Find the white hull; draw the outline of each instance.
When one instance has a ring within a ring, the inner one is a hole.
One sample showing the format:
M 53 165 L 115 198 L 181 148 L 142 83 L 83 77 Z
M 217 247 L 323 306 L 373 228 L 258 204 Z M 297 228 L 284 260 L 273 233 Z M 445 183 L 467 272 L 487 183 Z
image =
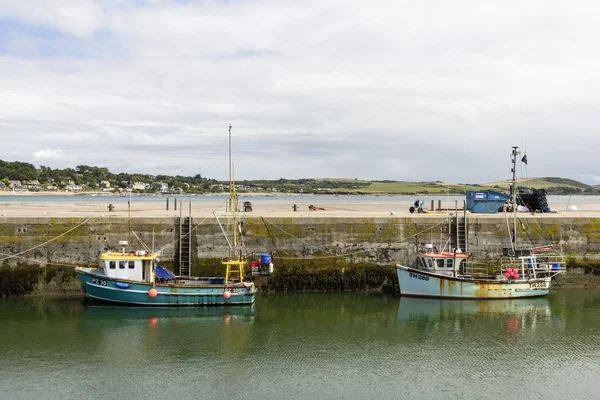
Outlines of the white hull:
M 404 296 L 463 299 L 505 299 L 543 296 L 548 294 L 551 286 L 551 278 L 547 277 L 531 279 L 491 280 L 464 278 L 456 278 L 415 269 L 400 265 L 396 265 L 401 295 Z

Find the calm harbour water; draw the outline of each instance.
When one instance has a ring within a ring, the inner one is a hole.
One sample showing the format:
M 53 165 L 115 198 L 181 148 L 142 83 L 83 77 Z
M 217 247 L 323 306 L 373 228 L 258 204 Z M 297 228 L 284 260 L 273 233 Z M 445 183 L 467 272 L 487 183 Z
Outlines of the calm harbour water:
M 600 290 L 563 290 L 540 299 L 496 301 L 447 301 L 390 297 L 362 293 L 340 294 L 260 294 L 253 308 L 161 309 L 92 306 L 79 299 L 53 299 L 29 298 L 0 300 L 0 399 L 286 399 L 508 399 L 594 399 L 600 397 Z

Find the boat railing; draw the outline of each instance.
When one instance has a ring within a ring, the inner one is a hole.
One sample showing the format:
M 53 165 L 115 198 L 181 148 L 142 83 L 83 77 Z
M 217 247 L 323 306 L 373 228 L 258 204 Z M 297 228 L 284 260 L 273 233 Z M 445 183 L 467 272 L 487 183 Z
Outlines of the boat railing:
M 497 268 L 494 268 L 488 265 L 482 264 L 468 263 L 466 267 L 458 271 L 462 274 L 459 276 L 470 277 L 477 279 L 491 279 L 489 280 L 495 279 L 498 274 Z
M 536 255 L 537 256 L 502 257 L 499 264 L 492 266 L 488 264 L 469 263 L 465 268 L 461 268 L 459 272 L 460 276 L 469 276 L 478 279 L 509 280 L 504 275 L 508 269 L 517 269 L 519 276 L 525 278 L 533 279 L 538 278 L 553 277 L 558 274 L 566 271 L 566 257 L 562 255 Z
M 535 278 L 552 277 L 558 274 L 566 271 L 566 256 L 553 254 L 545 254 L 543 255 L 532 255 L 517 257 L 505 257 L 501 258 L 501 269 L 503 272 L 510 268 L 515 268 L 519 271 L 519 275 Z

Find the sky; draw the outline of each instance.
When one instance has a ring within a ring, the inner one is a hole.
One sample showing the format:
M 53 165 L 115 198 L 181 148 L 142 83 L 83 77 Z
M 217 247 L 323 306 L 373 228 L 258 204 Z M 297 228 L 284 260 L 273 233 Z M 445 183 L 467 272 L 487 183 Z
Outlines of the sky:
M 518 167 L 518 177 L 561 177 L 600 185 L 600 134 L 600 54 L 597 41 L 600 36 L 600 3 L 593 1 L 504 1 L 456 0 L 452 1 L 258 0 L 185 1 L 181 0 L 25 0 L 0 2 L 0 159 L 58 168 L 86 165 L 106 167 L 115 172 L 203 176 L 227 181 L 229 174 L 229 123 L 231 128 L 231 151 L 236 179 L 352 178 L 374 180 L 439 181 L 451 183 L 488 183 L 510 178 L 511 146 L 527 153 L 528 165 Z

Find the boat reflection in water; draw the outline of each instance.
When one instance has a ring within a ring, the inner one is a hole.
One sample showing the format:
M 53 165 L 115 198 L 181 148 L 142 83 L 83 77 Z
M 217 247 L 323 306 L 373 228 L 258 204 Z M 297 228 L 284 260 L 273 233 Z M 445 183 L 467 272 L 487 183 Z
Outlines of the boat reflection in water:
M 524 328 L 534 329 L 538 322 L 549 320 L 551 315 L 550 303 L 546 298 L 487 300 L 456 300 L 401 297 L 397 317 L 398 324 L 423 323 L 436 323 L 442 321 L 466 322 L 470 320 L 503 321 L 502 326 L 508 331 L 514 331 Z
M 140 322 L 155 325 L 161 323 L 218 323 L 222 321 L 228 323 L 235 321 L 246 322 L 253 321 L 256 311 L 256 306 L 212 307 L 193 308 L 153 307 L 131 307 L 100 305 L 88 305 L 85 310 L 82 322 L 85 327 L 92 327 L 96 325 L 104 327 L 123 325 L 134 325 Z
M 185 348 L 185 354 L 199 357 L 216 352 L 226 355 L 237 361 L 240 355 L 244 355 L 247 350 L 247 339 L 253 329 L 256 310 L 254 306 L 212 307 L 199 308 L 98 306 L 88 305 L 80 321 L 79 336 L 86 338 L 86 347 L 98 362 L 111 362 L 115 359 L 119 359 L 121 363 L 154 363 L 181 353 Z

